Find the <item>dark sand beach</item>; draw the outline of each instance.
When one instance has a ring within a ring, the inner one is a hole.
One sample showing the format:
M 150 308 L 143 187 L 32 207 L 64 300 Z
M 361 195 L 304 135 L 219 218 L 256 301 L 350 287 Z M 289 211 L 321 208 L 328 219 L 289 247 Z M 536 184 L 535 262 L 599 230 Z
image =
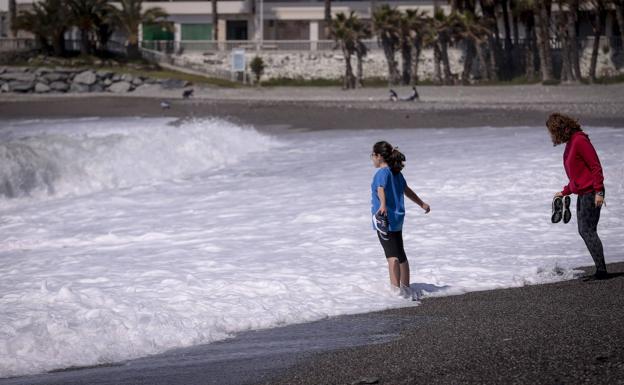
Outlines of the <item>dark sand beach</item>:
M 421 102 L 388 102 L 387 90 L 382 88 L 366 89 L 348 92 L 333 88 L 218 89 L 208 88 L 196 90 L 194 98 L 183 100 L 180 91 L 157 91 L 139 94 L 113 95 L 109 94 L 36 95 L 0 94 L 0 119 L 89 117 L 166 116 L 182 118 L 216 116 L 237 122 L 262 126 L 285 126 L 301 129 L 431 128 L 490 126 L 543 126 L 548 114 L 555 111 L 571 114 L 580 120 L 582 125 L 624 127 L 624 84 L 607 86 L 572 86 L 546 87 L 542 85 L 497 87 L 420 87 Z M 161 109 L 160 100 L 167 100 L 172 106 L 168 109 Z M 409 89 L 398 89 L 399 94 L 409 94 Z
M 320 321 L 311 326 L 293 326 L 255 333 L 224 342 L 107 367 L 93 368 L 28 377 L 0 380 L 0 384 L 246 384 L 304 385 L 374 383 L 388 384 L 624 384 L 624 263 L 609 264 L 612 277 L 608 280 L 587 282 L 579 279 L 551 284 L 470 293 L 448 297 L 425 298 L 420 306 Z M 303 129 L 416 128 L 488 126 L 543 126 L 548 113 L 558 111 L 575 115 L 583 125 L 624 127 L 624 85 L 609 86 L 431 87 L 421 89 L 422 103 L 387 103 L 384 89 L 363 90 L 350 94 L 334 89 L 221 90 L 207 89 L 197 91 L 195 99 L 183 100 L 173 93 L 132 96 L 90 95 L 52 96 L 0 95 L 0 120 L 100 116 L 169 116 L 182 118 L 216 116 L 260 127 Z M 163 110 L 158 103 L 163 98 L 171 100 L 171 109 Z

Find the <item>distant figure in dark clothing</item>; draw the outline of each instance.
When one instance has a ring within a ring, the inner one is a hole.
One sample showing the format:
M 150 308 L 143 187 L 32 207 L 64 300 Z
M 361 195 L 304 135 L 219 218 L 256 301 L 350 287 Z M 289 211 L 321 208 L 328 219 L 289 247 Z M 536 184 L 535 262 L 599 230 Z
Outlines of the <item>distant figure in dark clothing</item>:
M 183 98 L 186 99 L 187 99 L 193 96 L 194 90 L 194 89 L 183 90 Z
M 567 116 L 557 113 L 552 113 L 546 123 L 553 145 L 566 144 L 563 156 L 564 167 L 570 182 L 561 191 L 556 193 L 554 197 L 563 197 L 574 193 L 578 195 L 576 211 L 578 223 L 578 230 L 588 249 L 595 264 L 596 271 L 592 279 L 604 279 L 608 277 L 603 251 L 603 245 L 597 233 L 597 227 L 600 217 L 601 208 L 604 202 L 605 192 L 603 170 L 597 154 L 587 134 L 584 133 L 577 121 Z

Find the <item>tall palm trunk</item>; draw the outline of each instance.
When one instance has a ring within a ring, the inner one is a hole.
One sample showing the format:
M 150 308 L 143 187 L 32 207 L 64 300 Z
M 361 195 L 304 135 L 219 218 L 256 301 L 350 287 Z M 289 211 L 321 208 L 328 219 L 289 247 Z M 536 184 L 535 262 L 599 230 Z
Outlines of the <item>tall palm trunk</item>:
M 63 31 L 54 36 L 52 40 L 52 44 L 54 55 L 58 57 L 63 56 L 65 52 L 64 41 L 64 31 Z
M 570 16 L 568 19 L 568 25 L 567 27 L 570 38 L 570 55 L 572 63 L 572 70 L 575 80 L 578 81 L 582 80 L 582 76 L 580 68 L 580 60 L 578 39 L 577 34 L 577 30 L 579 11 L 579 0 L 573 0 L 569 2 L 570 12 Z
M 488 80 L 490 79 L 489 68 L 488 62 L 483 48 L 483 44 L 480 42 L 476 42 L 475 47 L 480 62 L 480 66 L 479 67 L 482 80 Z
M 401 44 L 402 69 L 402 84 L 406 85 L 410 84 L 411 79 L 412 63 L 412 46 L 411 39 L 407 38 L 403 38 Z
M 351 52 L 342 44 L 342 50 L 345 60 L 345 75 L 343 83 L 343 89 L 350 89 L 355 88 L 356 79 L 353 73 L 353 70 L 351 62 Z
M 472 68 L 475 54 L 476 54 L 475 44 L 470 40 L 465 40 L 466 50 L 463 69 L 462 74 L 462 84 L 466 85 L 469 84 L 470 75 Z
M 619 28 L 620 36 L 621 40 L 621 44 L 624 44 L 624 0 L 616 0 L 618 1 L 614 1 L 615 8 L 616 18 Z
M 212 23 L 212 31 L 213 31 L 212 35 L 213 41 L 217 42 L 219 38 L 218 17 L 217 0 L 211 0 Z
M 356 52 L 357 63 L 356 80 L 355 84 L 356 88 L 360 88 L 363 87 L 363 53 L 361 49 L 357 49 Z
M 84 29 L 83 28 L 80 32 L 80 50 L 82 55 L 88 55 L 90 52 L 90 48 L 89 31 Z
M 415 86 L 418 84 L 418 78 L 419 62 L 422 50 L 422 42 L 417 37 L 414 41 L 414 45 L 411 51 L 412 55 L 411 62 L 412 66 L 411 70 L 411 74 L 410 85 Z
M 592 27 L 594 34 L 594 39 L 592 47 L 592 51 L 590 65 L 589 74 L 590 82 L 596 82 L 596 73 L 597 61 L 600 45 L 600 37 L 603 32 L 605 19 L 606 17 L 606 12 L 602 2 L 598 2 L 595 12 L 594 20 L 592 23 Z
M 9 23 L 11 35 L 12 37 L 16 37 L 17 35 L 16 23 L 17 13 L 17 9 L 16 0 L 9 0 L 8 6 L 9 16 Z
M 439 46 L 437 42 L 433 44 L 434 64 L 434 82 L 438 83 L 442 83 L 441 59 L 441 55 L 440 51 Z
M 128 40 L 126 48 L 126 53 L 128 57 L 128 59 L 133 60 L 140 58 L 140 52 L 138 44 L 138 35 L 133 33 L 132 33 L 128 36 Z
M 399 74 L 397 62 L 395 58 L 395 50 L 392 46 L 392 42 L 388 41 L 385 37 L 382 40 L 382 45 L 388 66 L 388 78 L 389 84 L 394 85 L 398 84 L 400 80 L 400 74 Z
M 443 65 L 444 83 L 445 84 L 449 85 L 453 83 L 453 77 L 450 66 L 450 62 L 448 54 L 448 37 L 443 33 L 439 41 L 440 51 L 440 58 Z
M 525 75 L 528 81 L 532 81 L 536 78 L 535 67 L 535 42 L 536 40 L 534 24 L 533 23 L 534 19 L 531 17 L 526 21 L 525 28 L 526 41 L 525 44 Z
M 550 12 L 551 2 L 548 0 L 537 2 L 537 7 L 535 14 L 535 24 L 538 30 L 536 35 L 540 61 L 540 69 L 542 82 L 552 81 L 553 77 L 553 71 L 550 44 L 549 28 L 550 22 Z
M 331 38 L 330 33 L 330 28 L 332 16 L 331 13 L 331 0 L 324 0 L 324 15 L 325 29 L 324 31 L 325 39 L 329 39 Z
M 503 17 L 505 33 L 505 41 L 504 45 L 505 59 L 505 68 L 503 72 L 505 78 L 510 80 L 513 75 L 514 71 L 513 56 L 512 58 L 513 51 L 511 31 L 508 8 L 509 4 L 509 0 L 502 0 L 501 5 L 503 13 Z

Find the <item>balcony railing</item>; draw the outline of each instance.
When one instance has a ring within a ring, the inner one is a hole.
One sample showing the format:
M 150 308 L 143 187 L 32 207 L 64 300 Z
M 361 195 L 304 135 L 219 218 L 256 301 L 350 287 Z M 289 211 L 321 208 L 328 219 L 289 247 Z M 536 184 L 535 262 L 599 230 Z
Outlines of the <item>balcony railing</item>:
M 254 41 L 250 40 L 224 41 L 217 42 L 210 40 L 202 41 L 196 40 L 194 41 L 142 41 L 141 47 L 145 49 L 153 50 L 175 54 L 179 54 L 193 52 L 207 52 L 230 51 L 234 49 L 244 49 L 250 51 L 330 51 L 339 48 L 334 40 L 320 40 L 316 41 L 306 40 L 274 40 Z M 380 49 L 376 39 L 372 39 L 363 41 L 369 50 L 375 50 Z
M 34 49 L 38 47 L 36 40 L 28 38 L 0 38 L 0 52 L 17 51 L 26 51 Z

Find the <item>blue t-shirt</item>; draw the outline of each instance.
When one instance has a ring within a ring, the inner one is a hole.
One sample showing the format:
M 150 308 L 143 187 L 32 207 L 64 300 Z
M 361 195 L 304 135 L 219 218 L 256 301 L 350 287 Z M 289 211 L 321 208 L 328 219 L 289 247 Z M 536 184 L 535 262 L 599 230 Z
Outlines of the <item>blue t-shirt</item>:
M 389 226 L 389 231 L 401 231 L 405 215 L 404 194 L 405 188 L 407 184 L 401 172 L 395 174 L 387 167 L 383 167 L 378 170 L 374 176 L 371 186 L 372 206 L 371 212 L 373 215 L 380 209 L 380 201 L 377 192 L 377 187 L 384 187 Z

